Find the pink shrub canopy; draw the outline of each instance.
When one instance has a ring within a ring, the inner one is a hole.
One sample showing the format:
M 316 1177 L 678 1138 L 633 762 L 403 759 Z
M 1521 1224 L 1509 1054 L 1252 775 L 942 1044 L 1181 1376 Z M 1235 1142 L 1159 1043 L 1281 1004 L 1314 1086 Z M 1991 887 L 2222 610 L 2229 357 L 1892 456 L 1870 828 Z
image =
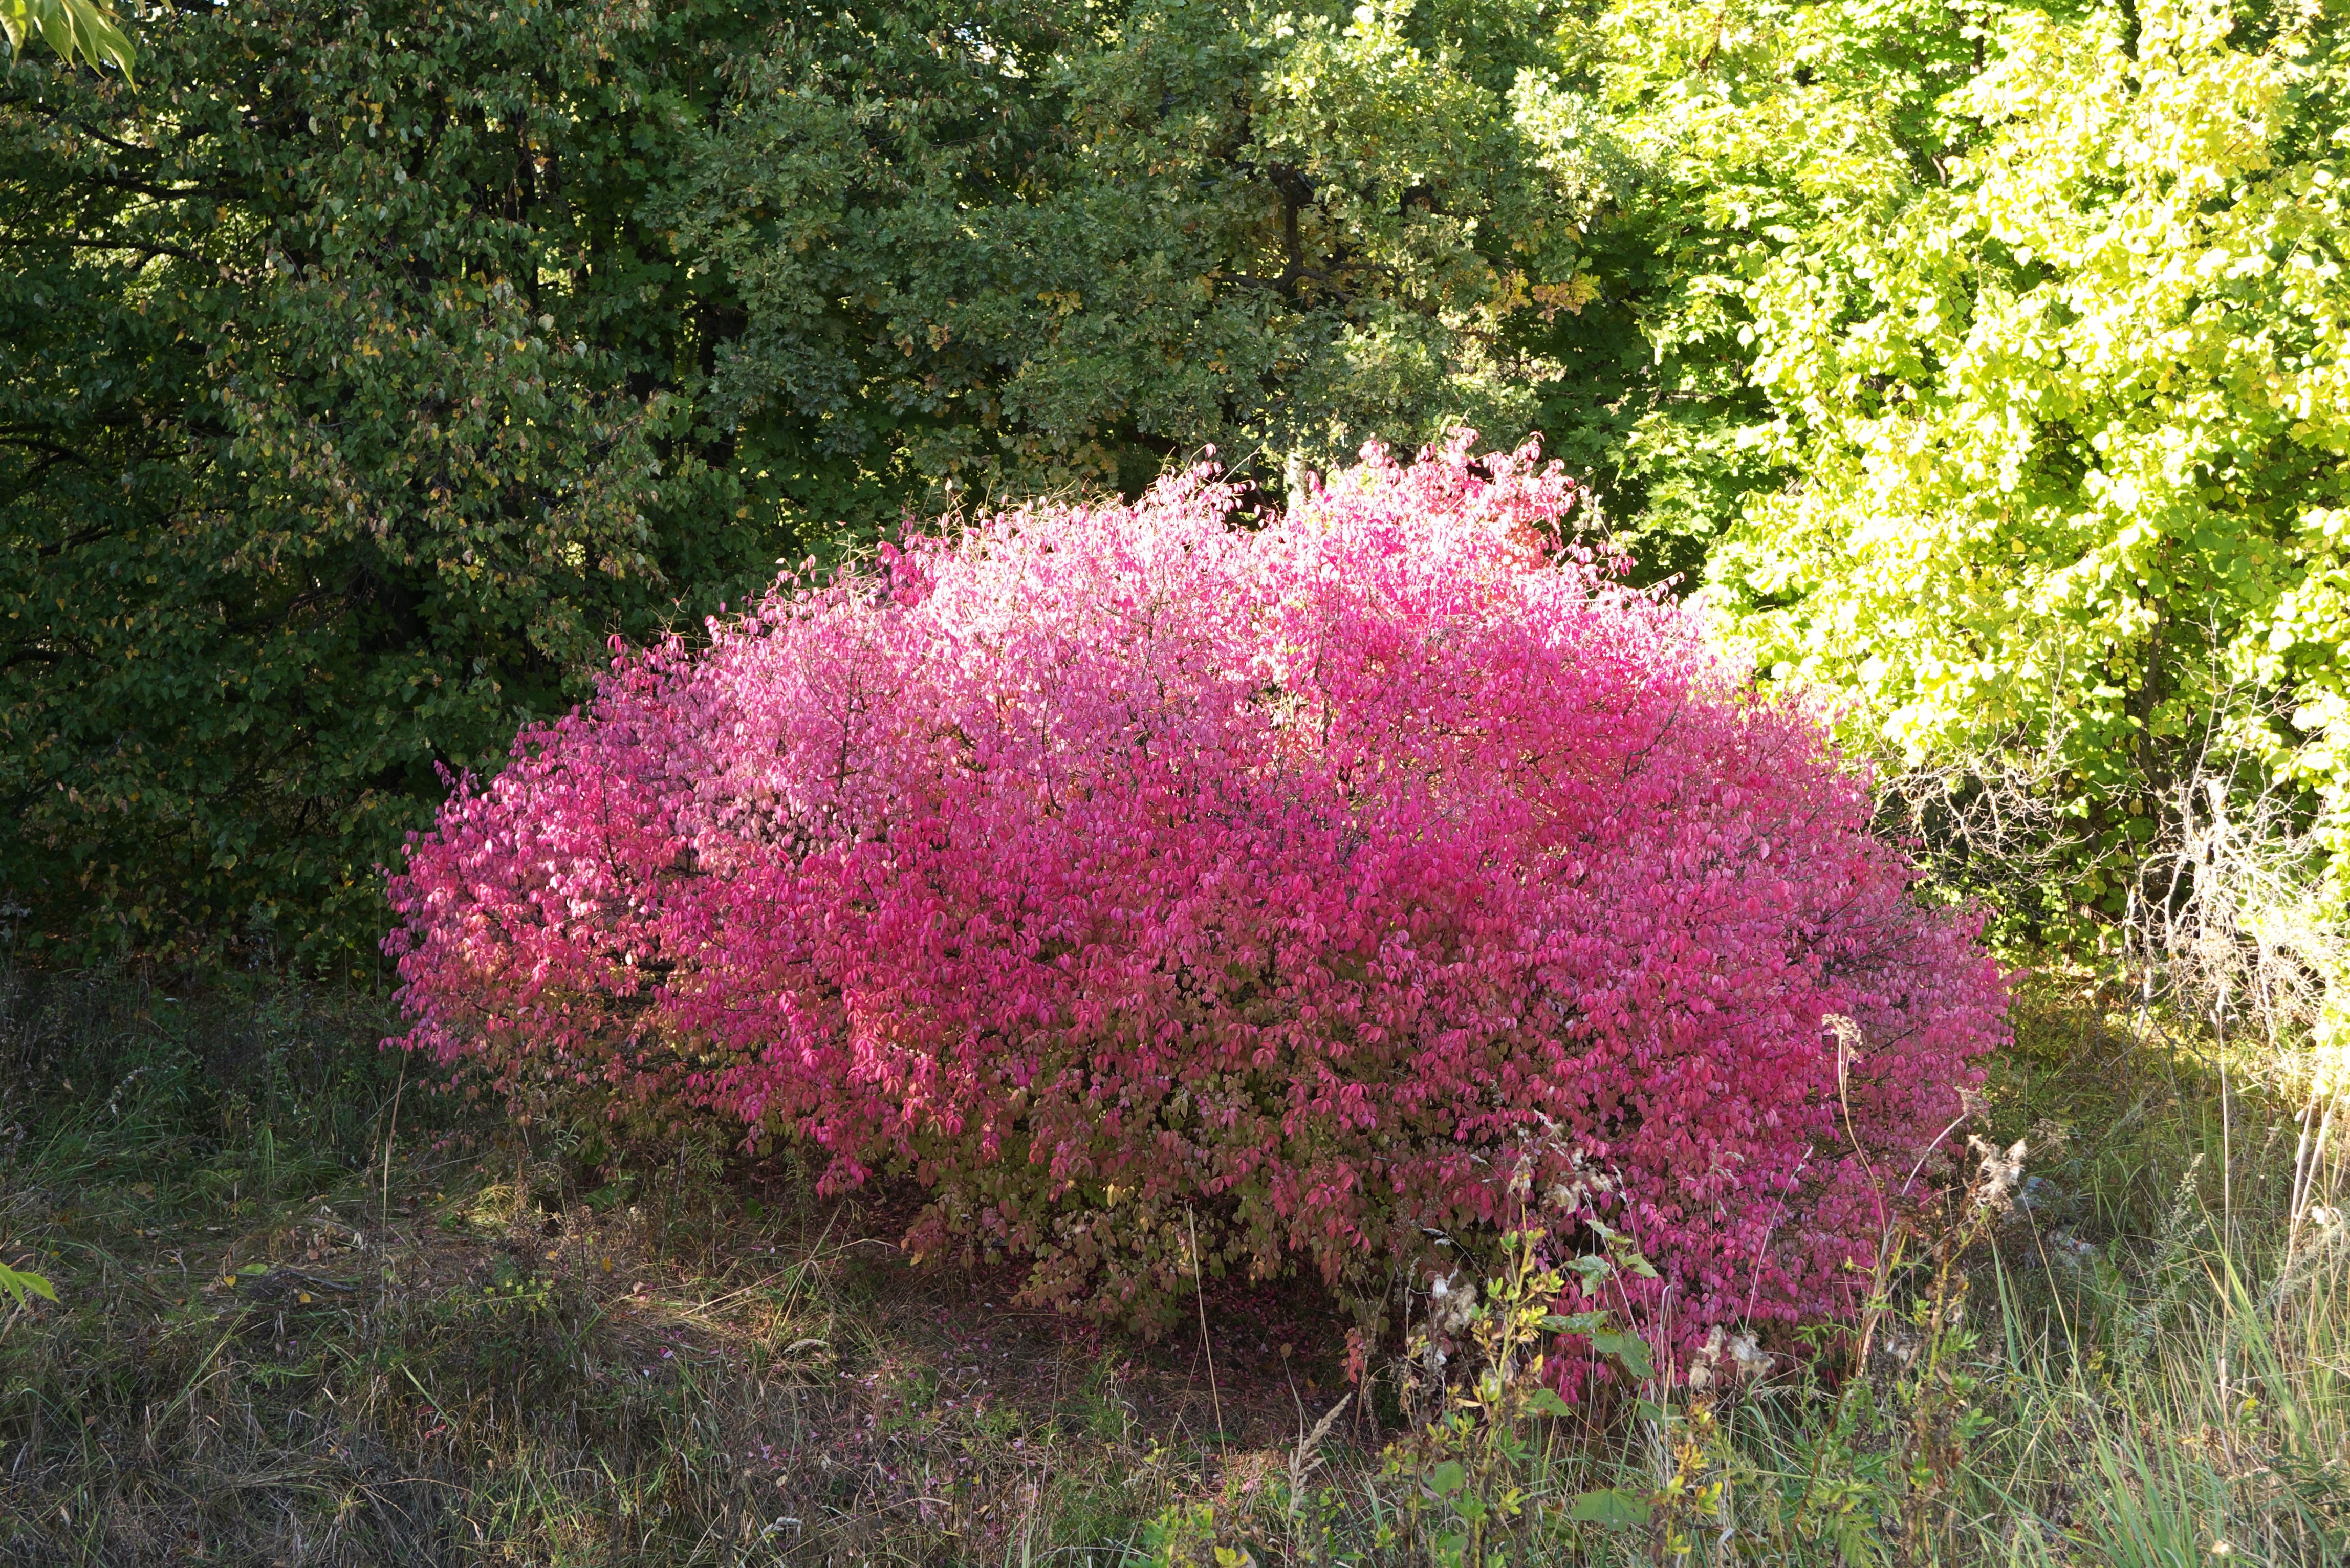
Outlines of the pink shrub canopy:
M 1466 434 L 1404 466 L 1376 446 L 1290 514 L 1240 526 L 1238 491 L 1198 470 L 1127 505 L 1034 507 L 884 552 L 878 570 L 811 588 L 788 583 L 708 639 L 619 657 L 589 709 L 525 732 L 494 782 L 460 789 L 390 882 L 411 1047 L 487 1067 L 502 1088 L 597 1094 L 612 1108 L 698 1106 L 819 1148 L 834 1189 L 889 1167 L 928 1190 L 915 1248 L 1025 1254 L 1033 1297 L 1148 1318 L 1187 1276 L 1192 1227 L 1213 1269 L 1307 1260 L 1360 1300 L 1434 1258 L 1432 1235 L 1517 1220 L 1523 1203 L 1599 1204 L 1663 1272 L 1626 1284 L 1677 1340 L 1719 1324 L 1848 1314 L 1896 1193 L 1978 1075 L 1967 1064 L 2002 1029 L 2003 983 L 1965 920 L 1913 900 L 1909 864 L 1866 833 L 1867 793 L 1801 711 L 1756 699 L 1675 604 L 1615 586 L 1611 561 L 1563 541 L 1575 489 L 1532 450 L 1473 460 Z M 1841 1048 L 1831 1017 L 1854 1020 L 1861 1045 Z

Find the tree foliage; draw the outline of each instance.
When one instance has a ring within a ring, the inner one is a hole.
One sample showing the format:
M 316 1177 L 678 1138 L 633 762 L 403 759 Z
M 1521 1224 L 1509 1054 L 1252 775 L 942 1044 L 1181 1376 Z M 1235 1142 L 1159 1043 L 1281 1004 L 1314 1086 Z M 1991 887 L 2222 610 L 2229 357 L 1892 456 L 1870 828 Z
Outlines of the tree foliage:
M 1720 94 L 1721 116 L 1683 115 L 1675 146 L 1716 211 L 1721 264 L 1704 284 L 1749 351 L 1742 375 L 1764 405 L 1733 437 L 1772 472 L 1751 486 L 1708 567 L 1715 602 L 1776 674 L 1848 693 L 1855 736 L 1911 765 L 2026 775 L 2056 813 L 2067 867 L 2047 890 L 2050 917 L 2122 912 L 2141 847 L 2202 779 L 2299 780 L 2315 809 L 2339 810 L 2345 779 L 2344 567 L 2345 241 L 2337 43 L 2323 14 L 2244 17 L 2190 2 L 2085 14 L 1981 7 L 1935 61 L 1931 26 L 1851 67 L 1856 8 L 1748 13 L 1744 89 Z M 1933 94 L 1905 90 L 1905 65 Z
M 675 449 L 675 399 L 656 383 L 676 350 L 689 289 L 629 212 L 687 94 L 628 14 L 242 5 L 151 18 L 142 90 L 18 65 L 5 79 L 8 337 L 0 424 L 9 535 L 5 706 L 7 892 L 46 933 L 83 944 L 242 936 L 255 924 L 297 944 L 373 924 L 372 864 L 438 786 L 433 767 L 495 753 L 521 714 L 562 701 L 569 673 L 614 629 L 651 630 L 678 581 L 755 558 L 712 514 L 726 489 L 691 449 Z M 662 504 L 697 527 L 657 529 Z
M 742 332 L 719 346 L 705 402 L 717 417 L 778 450 L 894 460 L 943 499 L 1036 494 L 1081 486 L 1135 490 L 1171 459 L 1211 444 L 1261 479 L 1340 456 L 1371 435 L 1417 441 L 1465 413 L 1521 431 L 1533 417 L 1532 360 L 1503 341 L 1500 323 L 1549 277 L 1573 275 L 1579 227 L 1607 196 L 1606 145 L 1577 142 L 1578 111 L 1535 76 L 1481 81 L 1456 53 L 1412 38 L 1404 10 L 1263 16 L 1243 7 L 1145 0 L 1082 15 L 1008 7 L 973 23 L 965 50 L 945 49 L 911 13 L 787 28 L 727 64 L 727 99 L 692 142 L 690 169 L 650 209 L 739 293 Z
M 1463 419 L 1510 442 L 1539 428 L 1646 581 L 1696 588 L 1766 675 L 1840 693 L 1849 741 L 1969 800 L 2025 784 L 2042 920 L 2120 909 L 2192 777 L 2286 786 L 2338 846 L 2344 816 L 2341 78 L 2336 7 L 1971 0 L 1462 0 L 1270 10 L 1232 0 L 718 6 L 707 0 L 556 0 L 491 8 L 266 0 L 156 11 L 140 21 L 142 84 L 20 50 L 0 76 L 0 368 L 1 801 L 0 895 L 36 939 L 82 950 L 267 939 L 315 953 L 363 952 L 385 916 L 371 869 L 441 796 L 438 768 L 494 767 L 515 727 L 585 698 L 609 637 L 640 643 L 763 590 L 778 564 L 855 560 L 899 523 L 1084 492 L 1131 495 L 1204 448 L 1275 496 L 1374 435 L 1408 447 Z
M 455 796 L 392 882 L 410 1039 L 544 1114 L 660 1122 L 696 1109 L 816 1146 L 834 1188 L 890 1168 L 928 1189 L 915 1251 L 1030 1258 L 1029 1298 L 1157 1320 L 1198 1268 L 1267 1277 L 1305 1262 L 1377 1313 L 1391 1268 L 1441 1263 L 1430 1242 L 1549 1204 L 1565 1223 L 1596 1201 L 1667 1276 L 1625 1286 L 1684 1337 L 1724 1321 L 1848 1314 L 1890 1211 L 2000 1025 L 2004 988 L 1966 923 L 1913 902 L 1908 862 L 1867 835 L 1867 795 L 1800 711 L 1746 699 L 1688 615 L 1557 539 L 1575 493 L 1526 452 L 1471 461 L 1465 435 L 1406 469 L 1377 449 L 1286 513 L 1235 526 L 1236 493 L 1195 472 L 1127 505 L 1031 508 L 887 553 L 880 570 L 772 597 L 691 649 L 619 659 L 585 711 L 525 734 L 496 780 Z
M 1170 456 L 1213 441 L 1270 475 L 1378 431 L 1409 439 L 1463 411 L 1519 430 L 1533 417 L 1525 369 L 1494 324 L 1572 264 L 1575 229 L 1605 184 L 1541 82 L 1482 79 L 1387 13 L 1264 16 L 1231 5 L 821 7 L 550 0 L 493 7 L 262 0 L 157 12 L 142 23 L 142 88 L 17 57 L 1 77 L 0 504 L 8 537 L 0 637 L 0 890 L 36 940 L 75 950 L 267 940 L 311 954 L 364 950 L 383 917 L 372 868 L 441 796 L 437 770 L 493 764 L 519 722 L 576 701 L 608 637 L 644 639 L 761 588 L 779 560 L 857 553 L 908 512 L 975 496 L 1147 482 Z

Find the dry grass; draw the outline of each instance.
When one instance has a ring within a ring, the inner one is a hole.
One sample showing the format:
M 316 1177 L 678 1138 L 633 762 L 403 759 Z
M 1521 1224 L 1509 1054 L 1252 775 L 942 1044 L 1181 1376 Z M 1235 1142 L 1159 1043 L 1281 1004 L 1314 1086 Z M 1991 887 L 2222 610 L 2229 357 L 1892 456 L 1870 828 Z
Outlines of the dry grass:
M 1196 1338 L 1147 1345 L 1006 1303 L 1017 1276 L 914 1270 L 894 1245 L 907 1218 L 883 1199 L 821 1205 L 783 1169 L 748 1168 L 708 1182 L 664 1172 L 586 1194 L 570 1162 L 486 1118 L 469 1118 L 350 1046 L 382 1032 L 375 1003 L 276 986 L 174 1002 L 156 985 L 86 978 L 31 998 L 13 981 L 0 1064 L 14 1069 L 0 1135 L 0 1239 L 54 1279 L 63 1302 L 19 1307 L 0 1330 L 0 1561 L 30 1563 L 521 1563 L 1116 1560 L 1140 1520 L 1261 1465 L 1303 1408 L 1336 1401 L 1326 1303 L 1307 1293 L 1208 1292 L 1224 1430 Z
M 1440 1463 L 1496 1434 L 1407 1435 L 1386 1381 L 1311 1442 L 1306 1429 L 1345 1395 L 1337 1314 L 1310 1289 L 1207 1291 L 1214 1392 L 1196 1332 L 1149 1345 L 1006 1303 L 1016 1274 L 915 1270 L 896 1249 L 908 1205 L 883 1193 L 822 1204 L 781 1164 L 695 1175 L 689 1160 L 601 1188 L 562 1147 L 421 1090 L 399 1059 L 363 1048 L 388 1023 L 380 999 L 270 982 L 192 994 L 124 977 L 85 976 L 0 991 L 0 1250 L 50 1274 L 63 1300 L 23 1305 L 0 1323 L 0 1563 L 540 1564 L 1451 1562 Z M 1869 1366 L 1837 1351 L 1731 1391 L 1672 1388 L 1522 1433 L 1523 1456 L 1485 1468 L 1520 1493 L 1506 1561 L 2202 1564 L 2217 1559 L 2315 1568 L 2350 1554 L 2350 1226 L 2289 1236 L 2300 1100 L 2261 1093 L 2248 1040 L 2226 1096 L 2210 1040 L 2172 1030 L 2089 975 L 2044 973 L 2027 986 L 2017 1044 L 1995 1066 L 1988 1134 L 2002 1141 L 2057 1123 L 2069 1139 L 2036 1147 L 2014 1210 L 1964 1249 L 1965 1308 L 1937 1328 L 1931 1271 L 1890 1278 Z M 1644 1500 L 1645 1527 L 1571 1518 L 1576 1498 L 1602 1486 Z

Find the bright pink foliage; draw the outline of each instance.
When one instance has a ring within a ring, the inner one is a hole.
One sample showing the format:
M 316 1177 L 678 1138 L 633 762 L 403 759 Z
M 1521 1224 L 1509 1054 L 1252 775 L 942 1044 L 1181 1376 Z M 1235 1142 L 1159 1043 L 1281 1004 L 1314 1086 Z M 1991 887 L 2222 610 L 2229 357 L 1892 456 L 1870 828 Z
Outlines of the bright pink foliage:
M 1466 437 L 1401 467 L 1377 448 L 1289 515 L 1236 527 L 1237 493 L 1201 472 L 1163 484 L 1134 507 L 1035 508 L 885 553 L 879 573 L 776 595 L 695 649 L 619 658 L 591 709 L 529 732 L 486 790 L 462 789 L 390 884 L 413 1046 L 486 1064 L 506 1087 L 551 1082 L 712 1108 L 823 1149 L 835 1186 L 884 1166 L 912 1171 L 933 1199 L 914 1231 L 917 1249 L 1002 1248 L 1035 1260 L 1035 1295 L 1147 1314 L 1183 1276 L 1192 1224 L 1213 1262 L 1268 1273 L 1300 1254 L 1358 1293 L 1425 1259 L 1429 1233 L 1515 1218 L 1509 1178 L 1528 1165 L 1537 1196 L 1578 1167 L 1616 1176 L 1611 1213 L 1664 1272 L 1643 1303 L 1676 1328 L 1845 1313 L 1898 1188 L 1976 1076 L 1967 1064 L 2001 1029 L 2003 985 L 1965 922 L 1913 901 L 1908 864 L 1866 834 L 1866 793 L 1802 713 L 1751 697 L 1679 607 L 1612 585 L 1607 564 L 1559 543 L 1573 486 L 1526 452 L 1471 461 Z M 1841 1052 L 1823 1018 L 1856 1020 L 1865 1045 Z

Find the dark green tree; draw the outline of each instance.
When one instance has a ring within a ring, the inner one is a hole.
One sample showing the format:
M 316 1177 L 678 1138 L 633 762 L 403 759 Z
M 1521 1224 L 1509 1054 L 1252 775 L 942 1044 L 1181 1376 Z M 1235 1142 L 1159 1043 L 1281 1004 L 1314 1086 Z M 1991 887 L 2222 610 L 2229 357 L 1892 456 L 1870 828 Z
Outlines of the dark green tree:
M 1270 481 L 1377 435 L 1410 443 L 1463 418 L 1508 441 L 1532 427 L 1543 367 L 1510 323 L 1575 297 L 1580 237 L 1614 179 L 1606 136 L 1542 71 L 1466 65 L 1445 11 L 1258 14 L 1225 4 L 877 5 L 545 3 L 448 8 L 420 0 L 260 0 L 143 16 L 140 85 L 20 57 L 0 77 L 0 889 L 27 943 L 76 952 L 261 941 L 316 958 L 368 954 L 381 915 L 374 872 L 445 792 L 444 771 L 495 767 L 522 719 L 577 701 L 611 639 L 648 639 L 760 589 L 780 559 L 837 558 L 912 515 L 1076 486 L 1135 486 L 1208 443 Z
M 0 133 L 9 142 L 0 198 L 0 296 L 12 327 L 0 369 L 0 497 L 9 549 L 0 574 L 0 799 L 9 823 L 0 872 L 36 942 L 148 946 L 265 933 L 309 950 L 357 939 L 373 920 L 372 869 L 441 787 L 434 768 L 478 766 L 500 755 L 519 713 L 558 704 L 608 632 L 653 630 L 687 585 L 746 574 L 766 544 L 728 525 L 727 482 L 698 451 L 672 386 L 695 326 L 691 281 L 633 211 L 712 81 L 698 57 L 706 37 L 743 26 L 718 8 L 653 23 L 625 8 L 253 5 L 150 16 L 142 87 L 16 61 L 0 88 Z

